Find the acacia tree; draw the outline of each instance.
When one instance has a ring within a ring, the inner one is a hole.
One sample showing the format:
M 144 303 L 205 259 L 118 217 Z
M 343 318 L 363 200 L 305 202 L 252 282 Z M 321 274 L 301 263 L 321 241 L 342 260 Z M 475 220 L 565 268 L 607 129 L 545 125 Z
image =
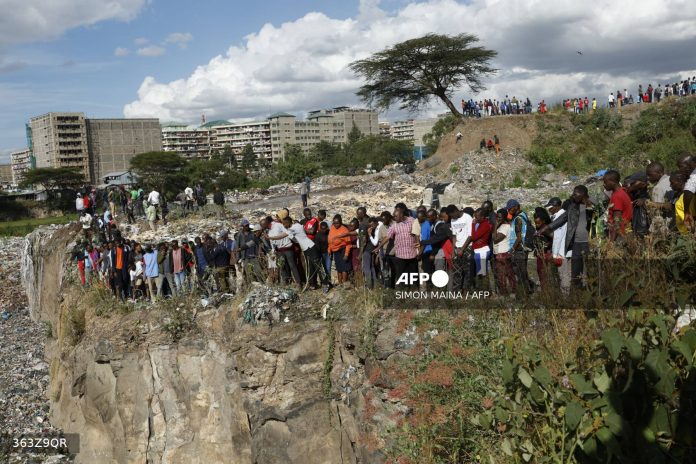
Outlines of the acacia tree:
M 401 101 L 400 109 L 416 111 L 427 105 L 432 97 L 436 97 L 443 101 L 455 117 L 461 117 L 461 113 L 451 100 L 454 91 L 465 85 L 474 93 L 484 90 L 483 79 L 498 72 L 489 64 L 498 52 L 474 45 L 480 40 L 474 34 L 461 34 L 454 36 L 430 34 L 422 37 L 402 42 L 375 54 L 368 58 L 351 63 L 350 68 L 367 81 L 356 94 L 370 105 L 384 110 Z
M 23 186 L 42 185 L 51 196 L 57 191 L 69 189 L 76 189 L 84 185 L 86 180 L 83 173 L 73 168 L 67 167 L 60 167 L 56 168 L 37 168 L 27 171 L 21 184 Z
M 175 194 L 182 190 L 186 185 L 186 178 L 184 171 L 187 165 L 187 160 L 181 158 L 178 154 L 171 152 L 148 152 L 136 155 L 130 161 L 131 167 L 138 177 L 140 183 L 148 188 L 153 188 Z

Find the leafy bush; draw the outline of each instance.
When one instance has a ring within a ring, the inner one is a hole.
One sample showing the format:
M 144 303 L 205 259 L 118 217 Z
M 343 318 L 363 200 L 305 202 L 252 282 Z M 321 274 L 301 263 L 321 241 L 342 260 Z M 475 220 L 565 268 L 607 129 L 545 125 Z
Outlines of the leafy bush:
M 635 122 L 628 128 L 624 128 L 621 113 L 604 109 L 598 110 L 588 114 L 569 114 L 570 125 L 557 124 L 565 116 L 549 115 L 537 118 L 538 135 L 528 153 L 528 160 L 539 165 L 551 164 L 569 174 L 583 174 L 605 167 L 615 167 L 627 172 L 644 167 L 648 161 L 661 161 L 670 170 L 674 168 L 676 156 L 681 152 L 696 150 L 696 145 L 690 133 L 690 128 L 696 121 L 696 100 L 692 97 L 665 101 L 659 105 L 652 105 L 642 110 Z
M 195 318 L 194 310 L 191 306 L 191 300 L 168 299 L 159 304 L 162 311 L 161 321 L 162 327 L 171 337 L 174 342 L 177 342 L 187 334 L 197 329 Z
M 616 459 L 621 462 L 685 462 L 696 431 L 696 371 L 694 367 L 696 348 L 696 331 L 692 327 L 675 332 L 675 318 L 664 313 L 641 310 L 630 310 L 625 317 L 612 321 L 616 326 L 605 329 L 592 345 L 578 350 L 576 360 L 557 370 L 551 367 L 556 354 L 533 342 L 516 345 L 513 339 L 504 341 L 505 358 L 500 372 L 504 385 L 492 394 L 487 411 L 474 417 L 471 421 L 483 429 L 499 431 L 500 450 L 509 457 L 526 462 L 607 462 Z

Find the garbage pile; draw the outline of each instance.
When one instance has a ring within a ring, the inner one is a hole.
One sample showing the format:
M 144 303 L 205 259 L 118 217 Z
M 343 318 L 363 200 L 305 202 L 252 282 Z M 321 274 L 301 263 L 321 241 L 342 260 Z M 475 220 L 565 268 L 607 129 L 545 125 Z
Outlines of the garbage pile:
M 19 436 L 23 434 L 29 437 L 35 437 L 41 434 L 56 434 L 60 432 L 49 423 L 49 403 L 46 396 L 46 392 L 49 382 L 49 366 L 44 360 L 44 341 L 51 327 L 31 320 L 27 304 L 27 298 L 21 284 L 20 265 L 24 242 L 24 238 L 1 238 L 0 243 L 0 434 L 7 436 Z M 7 456 L 8 462 L 25 462 L 32 455 Z M 50 461 L 56 463 L 71 462 L 66 456 L 56 456 Z M 38 458 L 33 462 L 42 462 Z
M 297 301 L 297 293 L 291 289 L 277 288 L 267 286 L 257 282 L 253 282 L 252 287 L 245 299 L 239 306 L 239 310 L 243 317 L 245 322 L 256 325 L 260 321 L 265 320 L 272 324 L 280 322 L 289 322 L 289 318 L 285 315 L 293 302 Z

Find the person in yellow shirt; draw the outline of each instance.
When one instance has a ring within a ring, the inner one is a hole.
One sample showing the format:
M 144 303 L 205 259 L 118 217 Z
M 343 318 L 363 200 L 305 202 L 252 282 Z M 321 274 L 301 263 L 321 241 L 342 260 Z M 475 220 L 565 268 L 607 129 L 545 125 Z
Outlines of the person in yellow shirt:
M 684 187 L 687 179 L 685 175 L 679 172 L 671 174 L 670 179 L 670 185 L 674 193 L 673 200 L 675 215 L 675 225 L 678 231 L 683 235 L 689 234 L 689 229 L 685 221 L 686 212 L 684 206 Z M 689 209 L 692 217 L 696 215 L 696 202 L 692 201 Z
M 593 111 L 597 109 L 597 103 L 596 98 L 593 98 L 592 101 L 592 109 Z

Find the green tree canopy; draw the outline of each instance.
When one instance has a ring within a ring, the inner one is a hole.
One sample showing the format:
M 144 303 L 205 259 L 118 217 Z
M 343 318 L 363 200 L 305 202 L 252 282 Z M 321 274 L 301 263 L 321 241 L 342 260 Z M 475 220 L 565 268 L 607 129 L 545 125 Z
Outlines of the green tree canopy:
M 353 123 L 352 128 L 347 137 L 348 142 L 349 146 L 354 144 L 361 139 L 363 135 L 362 133 L 354 122 Z
M 256 155 L 251 144 L 246 144 L 243 148 L 242 153 L 241 166 L 243 170 L 251 170 L 255 167 L 257 159 Z
M 21 184 L 23 187 L 40 185 L 44 187 L 50 194 L 60 190 L 71 189 L 77 189 L 85 184 L 85 177 L 83 173 L 73 168 L 62 167 L 60 168 L 37 168 L 29 170 L 25 175 L 24 179 Z
M 303 152 L 302 148 L 298 145 L 287 144 L 285 147 L 285 157 L 273 166 L 273 177 L 279 182 L 289 182 L 294 183 L 301 182 L 305 176 L 313 176 L 319 173 L 321 169 L 321 165 L 316 158 Z
M 155 188 L 162 192 L 177 194 L 185 188 L 187 179 L 184 171 L 188 163 L 187 160 L 172 152 L 148 152 L 135 155 L 130 162 L 133 171 L 138 175 L 140 183 L 148 188 Z
M 420 38 L 407 40 L 375 54 L 368 58 L 351 63 L 350 68 L 367 81 L 356 94 L 369 104 L 384 110 L 401 101 L 400 109 L 416 111 L 427 105 L 433 96 L 439 98 L 456 117 L 462 115 L 451 100 L 454 91 L 465 84 L 474 94 L 484 89 L 483 78 L 498 71 L 490 66 L 490 60 L 496 56 L 498 52 L 474 45 L 480 40 L 473 34 L 461 34 L 454 36 L 429 34 Z

